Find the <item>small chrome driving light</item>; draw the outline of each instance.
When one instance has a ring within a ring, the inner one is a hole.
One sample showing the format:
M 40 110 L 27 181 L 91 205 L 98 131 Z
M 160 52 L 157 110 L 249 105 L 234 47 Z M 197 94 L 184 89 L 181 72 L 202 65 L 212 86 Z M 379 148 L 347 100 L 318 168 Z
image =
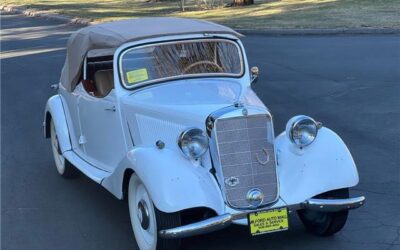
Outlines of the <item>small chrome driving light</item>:
M 253 84 L 257 82 L 259 74 L 259 68 L 257 66 L 253 66 L 255 67 L 252 67 L 250 71 L 251 71 L 251 84 Z
M 208 138 L 204 131 L 198 128 L 191 128 L 182 132 L 178 139 L 178 145 L 186 157 L 196 159 L 200 158 L 201 156 L 205 154 L 207 150 L 209 145 L 208 140 Z
M 286 132 L 290 140 L 295 144 L 300 147 L 304 147 L 311 144 L 315 140 L 317 136 L 318 130 L 322 125 L 310 117 L 304 115 L 300 115 L 294 117 L 289 120 L 286 126 Z

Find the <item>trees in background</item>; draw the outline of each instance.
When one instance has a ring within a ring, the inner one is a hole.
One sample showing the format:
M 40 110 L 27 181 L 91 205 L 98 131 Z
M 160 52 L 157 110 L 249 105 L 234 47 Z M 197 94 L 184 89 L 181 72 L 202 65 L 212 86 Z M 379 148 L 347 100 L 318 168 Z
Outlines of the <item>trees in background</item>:
M 222 0 L 195 0 L 195 4 L 197 9 L 210 9 L 220 7 L 242 6 L 244 6 L 254 4 L 254 0 L 228 0 L 230 1 Z M 186 9 L 186 5 L 188 0 L 179 0 L 179 3 L 181 11 L 185 11 Z M 154 0 L 157 1 L 169 1 L 167 0 Z
M 185 11 L 185 0 L 180 0 L 180 5 L 181 11 Z
M 254 4 L 254 0 L 233 0 L 233 6 L 242 6 Z

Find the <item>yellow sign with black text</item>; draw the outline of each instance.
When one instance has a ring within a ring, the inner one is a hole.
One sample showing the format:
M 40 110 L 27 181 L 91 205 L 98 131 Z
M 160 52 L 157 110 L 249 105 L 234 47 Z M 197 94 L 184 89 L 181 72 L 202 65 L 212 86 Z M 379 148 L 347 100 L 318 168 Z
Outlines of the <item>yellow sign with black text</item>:
M 147 80 L 149 79 L 147 69 L 143 68 L 141 69 L 133 70 L 126 73 L 127 79 L 129 84 L 132 84 L 140 82 Z
M 265 211 L 256 212 L 249 214 L 248 219 L 251 234 L 256 235 L 281 231 L 287 230 L 289 228 L 288 217 L 288 213 L 287 208 L 279 208 Z

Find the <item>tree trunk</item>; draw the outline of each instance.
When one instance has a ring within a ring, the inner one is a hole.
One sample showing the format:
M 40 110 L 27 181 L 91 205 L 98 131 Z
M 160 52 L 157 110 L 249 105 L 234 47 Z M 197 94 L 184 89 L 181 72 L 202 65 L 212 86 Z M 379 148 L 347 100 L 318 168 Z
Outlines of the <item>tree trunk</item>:
M 242 6 L 254 4 L 254 0 L 234 0 L 233 5 L 236 6 Z
M 182 13 L 183 12 L 185 11 L 185 0 L 180 0 L 180 5 Z

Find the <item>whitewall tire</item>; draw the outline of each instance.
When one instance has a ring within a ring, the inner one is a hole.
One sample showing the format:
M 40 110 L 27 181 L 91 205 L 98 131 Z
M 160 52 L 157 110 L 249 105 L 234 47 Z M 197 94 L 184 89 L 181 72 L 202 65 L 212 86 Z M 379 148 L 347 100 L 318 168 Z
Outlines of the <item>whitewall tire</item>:
M 78 171 L 77 170 L 69 161 L 65 159 L 60 150 L 59 144 L 53 120 L 51 120 L 50 125 L 51 143 L 53 155 L 54 158 L 57 171 L 62 177 L 67 178 L 72 178 L 78 175 Z
M 144 185 L 136 175 L 132 174 L 129 183 L 128 196 L 128 200 L 131 222 L 137 244 L 140 250 L 178 250 L 180 245 L 180 240 L 168 240 L 160 238 L 158 235 L 159 230 L 181 226 L 179 213 L 164 213 L 160 211 L 155 207 L 151 198 Z

